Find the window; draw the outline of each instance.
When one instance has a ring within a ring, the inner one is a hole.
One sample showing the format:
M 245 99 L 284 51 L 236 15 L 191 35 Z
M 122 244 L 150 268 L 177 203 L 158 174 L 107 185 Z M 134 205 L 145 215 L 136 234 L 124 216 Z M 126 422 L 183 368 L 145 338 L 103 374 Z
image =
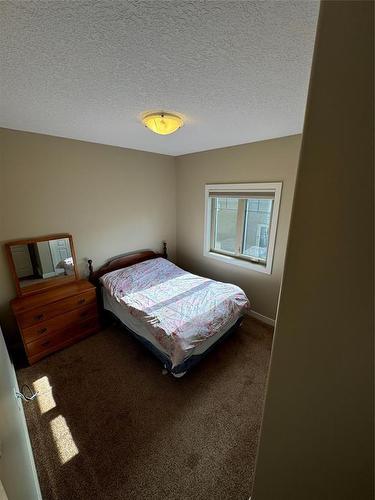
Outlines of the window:
M 257 183 L 253 184 L 206 185 L 206 209 L 204 254 L 209 257 L 215 258 L 223 261 L 262 272 L 271 274 L 278 215 L 281 193 L 282 183 Z

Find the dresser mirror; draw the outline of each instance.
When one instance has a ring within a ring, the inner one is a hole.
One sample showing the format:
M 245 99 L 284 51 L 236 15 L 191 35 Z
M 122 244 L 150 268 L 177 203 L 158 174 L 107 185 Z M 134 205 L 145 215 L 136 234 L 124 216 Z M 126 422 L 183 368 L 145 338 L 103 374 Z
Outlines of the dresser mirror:
M 57 234 L 53 235 L 9 242 L 5 244 L 6 251 L 11 271 L 15 281 L 18 296 L 23 296 L 78 279 L 78 274 L 72 236 L 68 234 Z

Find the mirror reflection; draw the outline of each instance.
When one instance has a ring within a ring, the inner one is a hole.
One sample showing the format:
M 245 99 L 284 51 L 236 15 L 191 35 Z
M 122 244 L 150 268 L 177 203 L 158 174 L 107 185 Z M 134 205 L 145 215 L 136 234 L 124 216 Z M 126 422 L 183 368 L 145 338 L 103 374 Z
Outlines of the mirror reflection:
M 69 238 L 57 239 L 26 244 L 12 245 L 10 248 L 14 265 L 19 282 L 21 288 L 36 284 L 52 278 L 74 275 L 74 263 L 71 250 Z

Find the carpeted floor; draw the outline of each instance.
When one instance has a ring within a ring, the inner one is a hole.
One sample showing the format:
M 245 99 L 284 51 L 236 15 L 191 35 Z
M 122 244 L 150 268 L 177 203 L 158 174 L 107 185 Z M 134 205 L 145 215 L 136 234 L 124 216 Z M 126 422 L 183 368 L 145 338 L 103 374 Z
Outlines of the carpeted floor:
M 250 494 L 272 338 L 272 329 L 252 319 L 247 319 L 239 330 L 224 342 L 186 376 L 180 379 L 162 375 L 161 364 L 121 328 L 113 326 L 32 366 L 18 371 L 19 386 L 26 383 L 41 391 L 38 400 L 24 405 L 44 500 L 50 499 L 67 500 L 73 499 L 180 500 L 248 500 Z

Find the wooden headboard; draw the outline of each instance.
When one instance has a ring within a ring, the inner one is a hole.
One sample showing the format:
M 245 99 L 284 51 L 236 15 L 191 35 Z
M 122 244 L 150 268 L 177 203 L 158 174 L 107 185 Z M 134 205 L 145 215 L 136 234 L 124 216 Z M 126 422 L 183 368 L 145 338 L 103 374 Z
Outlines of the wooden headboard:
M 149 250 L 142 250 L 136 251 L 123 255 L 109 259 L 105 264 L 100 267 L 95 271 L 93 269 L 92 261 L 90 258 L 88 261 L 89 273 L 89 281 L 96 286 L 99 284 L 99 278 L 109 272 L 134 265 L 135 264 L 148 260 L 160 257 L 167 258 L 167 247 L 166 242 L 163 242 L 163 253 L 157 253 L 153 251 Z

